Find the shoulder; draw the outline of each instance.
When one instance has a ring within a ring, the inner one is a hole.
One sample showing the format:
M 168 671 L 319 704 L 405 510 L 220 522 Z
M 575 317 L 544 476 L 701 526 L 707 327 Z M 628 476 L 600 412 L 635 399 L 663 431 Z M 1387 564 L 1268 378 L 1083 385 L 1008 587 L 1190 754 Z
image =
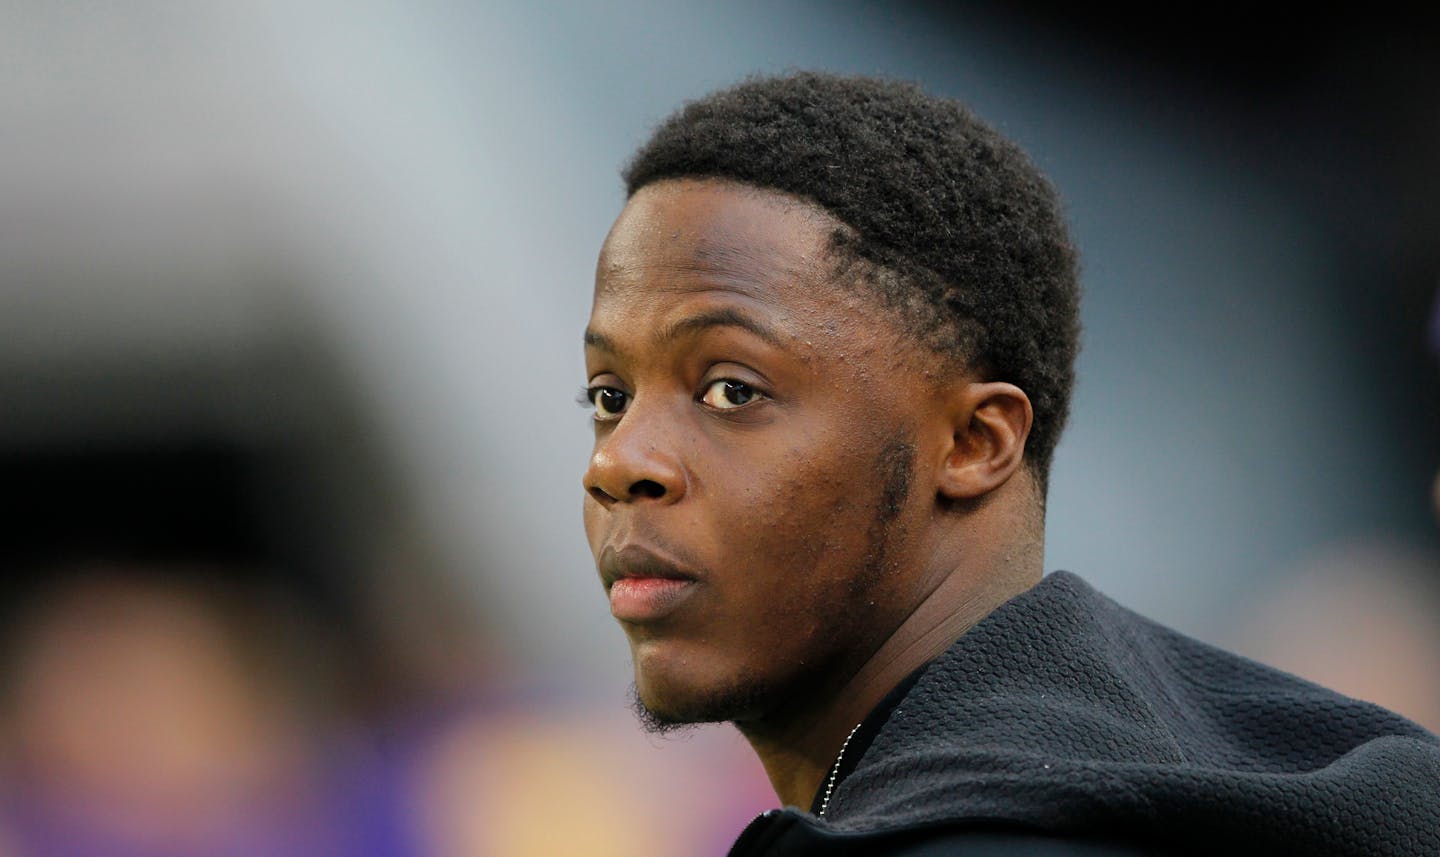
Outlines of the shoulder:
M 813 818 L 792 809 L 771 811 L 757 818 L 742 834 L 730 852 L 730 857 L 827 857 L 844 854 L 848 857 L 1042 857 L 1147 857 L 1164 853 L 1143 846 L 1116 840 L 1059 836 L 1013 827 L 944 826 L 868 832 L 845 832 L 819 825 Z
M 1162 853 L 1134 845 L 1108 841 L 1061 838 L 1030 833 L 1014 832 L 951 831 L 918 835 L 907 842 L 904 838 L 883 847 L 877 843 L 877 850 L 864 852 L 889 857 L 999 857 L 1145 857 Z

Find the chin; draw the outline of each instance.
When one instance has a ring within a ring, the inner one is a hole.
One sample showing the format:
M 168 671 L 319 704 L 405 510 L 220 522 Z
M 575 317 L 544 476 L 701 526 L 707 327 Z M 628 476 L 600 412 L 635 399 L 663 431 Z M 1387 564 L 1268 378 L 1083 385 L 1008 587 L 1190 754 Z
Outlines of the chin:
M 648 703 L 638 689 L 638 685 L 631 685 L 631 705 L 633 713 L 644 731 L 653 734 L 661 735 L 685 729 L 700 722 L 680 715 L 656 703 Z
M 679 674 L 643 667 L 637 662 L 635 685 L 633 691 L 635 711 L 648 730 L 663 731 L 694 724 L 723 722 L 750 719 L 762 708 L 769 695 L 761 683 L 736 676 L 715 678 L 708 681 L 688 670 Z

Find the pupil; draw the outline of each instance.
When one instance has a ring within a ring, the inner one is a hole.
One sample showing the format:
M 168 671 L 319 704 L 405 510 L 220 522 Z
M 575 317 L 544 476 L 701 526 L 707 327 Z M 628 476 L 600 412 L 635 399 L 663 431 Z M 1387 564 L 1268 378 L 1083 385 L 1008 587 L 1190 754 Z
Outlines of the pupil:
M 748 402 L 750 397 L 748 387 L 742 384 L 734 382 L 727 382 L 725 385 L 725 398 L 731 403 L 737 405 L 742 405 Z
M 599 396 L 602 409 L 608 412 L 614 413 L 623 407 L 623 394 L 615 390 L 609 389 L 600 391 Z

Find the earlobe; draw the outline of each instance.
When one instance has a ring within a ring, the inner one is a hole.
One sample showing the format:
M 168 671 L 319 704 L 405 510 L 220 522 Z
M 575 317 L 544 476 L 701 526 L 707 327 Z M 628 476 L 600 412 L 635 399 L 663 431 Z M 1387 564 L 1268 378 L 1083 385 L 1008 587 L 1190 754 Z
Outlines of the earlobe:
M 1025 445 L 1033 420 L 1033 410 L 1028 396 L 1017 386 L 1004 382 L 975 382 L 967 385 L 957 393 L 952 412 L 952 443 L 948 450 L 939 479 L 939 492 L 942 497 L 954 501 L 975 501 L 1006 483 L 1023 462 Z

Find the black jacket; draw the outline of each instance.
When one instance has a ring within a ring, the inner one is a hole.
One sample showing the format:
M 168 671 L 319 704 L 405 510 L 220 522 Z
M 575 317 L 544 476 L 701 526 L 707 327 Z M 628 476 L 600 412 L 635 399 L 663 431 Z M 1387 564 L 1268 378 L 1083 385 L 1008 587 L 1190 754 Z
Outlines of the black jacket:
M 888 709 L 877 713 L 873 739 L 835 789 L 824 819 L 793 809 L 769 812 L 753 821 L 731 851 L 731 856 L 782 855 L 1186 854 L 1440 855 L 1440 739 L 1401 717 L 1191 639 L 1123 609 L 1069 573 L 1057 572 L 986 617 L 929 666 Z

